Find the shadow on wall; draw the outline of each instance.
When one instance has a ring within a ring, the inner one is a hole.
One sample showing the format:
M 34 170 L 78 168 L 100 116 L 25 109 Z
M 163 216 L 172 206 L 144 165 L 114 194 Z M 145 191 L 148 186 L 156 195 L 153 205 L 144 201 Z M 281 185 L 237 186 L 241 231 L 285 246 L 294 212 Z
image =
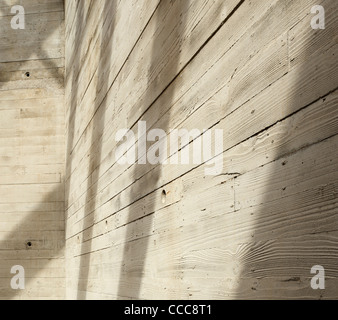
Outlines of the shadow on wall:
M 47 3 L 41 4 L 41 13 L 30 13 L 29 6 L 24 3 L 22 5 L 25 10 L 25 29 L 20 29 L 14 30 L 11 26 L 11 21 L 18 13 L 12 15 L 11 10 L 13 6 L 6 1 L 0 8 L 0 15 L 2 30 L 1 40 L 2 44 L 0 55 L 0 62 L 16 62 L 14 70 L 5 68 L 6 73 L 1 74 L 0 83 L 16 80 L 30 80 L 25 83 L 27 88 L 32 87 L 39 86 L 38 81 L 42 81 L 46 78 L 46 74 L 37 72 L 39 68 L 49 70 L 49 77 L 57 80 L 58 88 L 64 87 L 63 75 L 64 61 L 64 55 L 62 42 L 64 26 L 63 24 L 64 16 L 64 11 L 63 0 L 58 3 Z M 49 41 L 54 34 L 58 33 L 59 41 L 55 41 L 56 36 L 53 41 Z M 22 70 L 22 74 L 18 75 L 12 71 Z
M 19 173 L 14 181 L 0 182 L 1 197 L 0 204 L 1 217 L 0 248 L 1 265 L 0 288 L 0 298 L 4 299 L 27 298 L 51 298 L 51 288 L 55 297 L 63 299 L 64 295 L 64 272 L 63 268 L 64 260 L 63 254 L 64 242 L 64 198 L 63 181 L 43 184 L 39 183 L 27 185 L 19 180 L 23 177 Z M 49 3 L 47 2 L 45 8 L 47 13 L 41 14 L 30 14 L 26 9 L 26 30 L 13 30 L 10 23 L 13 16 L 10 12 L 12 7 L 6 2 L 1 2 L 0 15 L 1 32 L 0 39 L 2 45 L 0 53 L 0 90 L 5 91 L 20 89 L 38 89 L 46 87 L 45 78 L 53 79 L 48 85 L 48 89 L 59 90 L 63 88 L 63 54 L 62 47 L 58 41 L 48 42 L 55 31 L 60 32 L 60 42 L 61 38 L 63 15 L 62 8 L 56 7 L 55 2 L 53 9 L 49 10 Z M 11 289 L 10 283 L 12 276 L 10 270 L 13 265 L 21 265 L 25 268 L 26 286 L 25 291 L 16 291 Z M 0 164 L 9 167 L 13 162 L 13 170 L 17 170 L 16 155 L 12 159 L 6 154 L 0 155 L 10 160 L 9 162 Z M 18 167 L 24 166 L 24 158 Z M 20 198 L 18 190 L 23 190 Z M 48 72 L 37 72 L 42 69 Z M 12 64 L 3 62 L 16 62 Z M 19 128 L 19 132 L 24 128 Z
M 283 109 L 283 115 L 276 118 L 276 127 L 267 130 L 265 139 L 272 140 L 266 152 L 274 161 L 236 178 L 236 191 L 241 207 L 237 214 L 250 228 L 251 243 L 244 244 L 241 253 L 241 273 L 235 296 L 241 298 L 289 298 L 296 297 L 307 298 L 336 297 L 337 262 L 337 181 L 336 149 L 337 145 L 337 91 L 336 61 L 337 51 L 337 26 L 335 14 L 335 0 L 324 0 L 327 16 L 327 29 L 304 33 L 303 25 L 309 27 L 311 15 L 307 16 L 290 30 L 289 44 L 303 42 L 301 51 L 295 46 L 290 52 L 290 71 L 285 77 L 285 86 L 269 104 L 276 107 L 275 111 Z M 0 241 L 0 254 L 2 258 L 1 272 L 7 274 L 10 264 L 23 264 L 34 261 L 27 270 L 27 291 L 34 282 L 40 295 L 44 290 L 37 277 L 41 273 L 43 278 L 47 266 L 51 266 L 45 290 L 58 286 L 58 276 L 55 276 L 53 261 L 62 257 L 64 244 L 59 237 L 63 230 L 63 187 L 57 187 L 47 193 L 47 197 L 32 208 L 28 205 L 24 209 L 30 212 L 22 222 L 5 232 L 5 240 Z M 145 237 L 140 241 L 124 243 L 118 296 L 122 298 L 140 298 L 149 238 Z M 78 299 L 87 299 L 89 269 L 92 247 L 91 242 L 94 219 L 92 197 L 98 190 L 88 184 L 87 189 L 92 191 L 87 194 L 83 231 L 89 230 L 81 244 L 80 271 L 78 283 Z M 71 156 L 74 146 L 74 128 L 77 115 L 79 74 L 81 65 L 82 42 L 78 41 L 78 48 L 70 59 L 72 68 L 69 73 L 72 77 L 67 149 L 68 163 L 66 177 L 70 177 L 72 171 Z M 97 92 L 107 92 L 109 88 L 104 72 L 113 62 L 109 60 L 112 48 L 103 46 L 114 33 L 115 20 L 106 19 L 102 24 L 101 48 L 98 73 Z M 310 286 L 311 266 L 322 264 L 327 270 L 327 291 L 313 291 Z M 94 108 L 100 116 L 95 117 L 91 141 L 99 140 L 102 135 L 106 116 L 107 103 L 105 100 Z M 88 176 L 97 167 L 101 160 L 102 143 L 91 145 Z M 81 1 L 77 1 L 76 30 L 79 40 L 85 31 L 85 18 Z M 0 296 L 11 298 L 20 296 L 9 289 L 10 279 L 2 275 Z M 187 21 L 183 21 L 177 13 L 177 39 L 180 44 Z M 161 167 L 157 167 L 148 183 L 156 185 L 161 178 Z M 164 14 L 163 0 L 154 17 L 163 28 L 167 27 L 160 19 Z M 116 12 L 117 1 L 106 0 L 104 12 Z M 162 43 L 153 42 L 153 69 L 156 63 L 156 55 Z M 131 239 L 134 231 L 132 226 L 128 224 L 125 239 Z M 189 1 L 181 1 L 179 11 L 184 12 L 188 9 Z M 141 192 L 140 187 L 134 187 L 129 195 L 130 199 Z M 146 235 L 150 233 L 150 222 L 141 231 Z M 179 72 L 179 55 L 172 67 Z M 41 44 L 48 39 L 49 33 L 42 33 Z M 140 175 L 136 165 L 133 174 L 135 181 Z M 134 213 L 130 208 L 128 221 L 134 221 Z M 149 80 L 149 90 L 153 90 L 156 83 Z M 155 209 L 154 204 L 147 208 L 151 214 Z M 59 275 L 59 266 L 55 266 L 55 272 Z M 168 98 L 173 99 L 174 88 Z M 169 121 L 163 130 L 169 130 Z M 90 181 L 97 181 L 99 177 L 95 176 Z M 11 79 L 0 80 L 3 84 Z M 137 121 L 145 119 L 143 114 Z M 38 224 L 40 232 L 36 232 Z
M 65 286 L 64 279 L 64 213 L 63 188 L 59 187 L 55 187 L 46 197 L 34 203 L 21 203 L 18 201 L 4 204 L 0 203 L 1 212 L 0 253 L 1 262 L 0 271 L 0 299 L 50 299 L 54 298 L 63 299 Z M 17 265 L 22 266 L 25 271 L 25 290 L 15 290 L 11 288 L 11 279 L 15 276 L 11 273 L 11 268 Z M 53 189 L 54 185 L 46 187 L 46 188 Z
M 144 269 L 148 251 L 149 238 L 146 236 L 138 241 L 128 242 L 133 236 L 135 229 L 131 222 L 137 219 L 137 213 L 133 211 L 131 206 L 129 210 L 127 221 L 129 223 L 126 230 L 119 284 L 118 297 L 124 299 L 140 299 L 142 281 L 145 271 Z M 175 24 L 175 31 L 177 42 L 180 47 L 183 40 L 183 33 L 186 27 L 186 22 L 187 15 L 184 13 L 189 9 L 190 1 L 184 1 L 177 1 L 175 4 L 177 13 L 174 21 L 167 19 L 164 24 L 161 18 L 165 15 L 167 8 L 165 1 L 162 1 L 155 13 L 154 19 L 161 28 L 169 30 Z M 149 81 L 148 92 L 155 89 L 156 81 L 151 82 L 151 72 L 156 69 L 158 61 L 157 57 L 163 44 L 154 41 L 152 51 L 152 61 L 148 76 Z M 161 166 L 157 166 L 153 172 L 147 184 L 152 185 L 157 185 L 161 177 L 162 171 Z M 142 193 L 142 185 L 139 184 L 132 188 L 129 195 L 130 203 L 133 203 L 134 196 Z M 180 56 L 178 53 L 172 63 L 172 67 L 170 71 L 175 71 L 176 78 L 179 71 L 179 64 Z M 174 84 L 171 84 L 171 88 L 170 92 L 167 96 L 168 105 L 170 106 L 175 92 Z M 144 224 L 141 233 L 144 235 L 149 235 L 151 226 L 151 220 L 150 223 Z M 132 175 L 136 182 L 140 176 L 140 166 L 136 165 Z M 147 121 L 144 117 L 145 113 L 152 106 L 143 106 L 144 114 L 136 121 Z M 141 165 L 143 173 L 148 171 L 153 167 L 149 164 Z M 155 210 L 155 203 L 151 203 L 147 208 L 147 211 L 152 214 Z M 167 116 L 166 127 L 160 128 L 166 132 L 169 130 L 170 120 L 170 116 Z M 169 83 L 174 79 L 168 79 L 168 74 L 162 74 L 160 77 Z M 146 150 L 151 146 L 148 143 Z M 134 118 L 132 113 L 129 118 Z M 176 51 L 181 52 L 181 50 Z
M 289 71 L 284 80 L 271 86 L 271 100 L 267 102 L 277 116 L 274 128 L 269 129 L 261 135 L 266 154 L 271 160 L 265 165 L 236 178 L 236 199 L 242 203 L 237 215 L 243 224 L 251 225 L 250 243 L 243 244 L 240 253 L 241 272 L 235 296 L 239 298 L 270 299 L 289 298 L 337 298 L 338 258 L 337 177 L 338 116 L 337 101 L 337 36 L 338 32 L 336 0 L 326 0 L 321 2 L 326 12 L 326 30 L 312 30 L 310 23 L 315 14 L 310 14 L 311 7 L 306 9 L 302 19 L 289 31 Z M 326 290 L 312 290 L 311 285 L 311 268 L 317 265 L 323 266 L 326 271 Z M 281 20 L 291 14 L 289 6 Z M 245 234 L 245 229 L 238 231 Z
M 72 50 L 72 54 L 67 60 L 67 69 L 65 83 L 67 87 L 66 88 L 70 87 L 70 97 L 69 110 L 67 110 L 66 121 L 68 127 L 66 129 L 67 140 L 66 151 L 66 162 L 65 185 L 65 211 L 66 239 L 67 237 L 67 224 L 69 217 L 67 213 L 69 204 L 68 201 L 70 194 L 71 176 L 73 171 L 72 156 L 76 144 L 75 137 L 75 126 L 78 115 L 78 108 L 81 102 L 79 98 L 79 79 L 82 65 L 81 62 L 81 54 L 84 49 L 83 47 L 82 40 L 87 29 L 86 27 L 85 20 L 84 5 L 81 5 L 81 1 L 77 1 L 76 8 L 76 13 L 74 18 L 75 24 L 75 31 L 74 36 L 76 40 L 73 46 L 77 49 Z M 70 249 L 66 245 L 66 251 Z M 67 269 L 66 271 L 66 283 L 67 281 Z M 66 269 L 70 267 L 66 264 Z M 65 93 L 68 94 L 67 88 Z M 67 296 L 67 289 L 66 294 Z
M 95 216 L 92 209 L 96 207 L 95 196 L 98 192 L 99 183 L 92 186 L 91 182 L 99 180 L 100 170 L 97 169 L 101 162 L 102 148 L 102 141 L 101 137 L 103 136 L 107 105 L 107 96 L 105 96 L 102 103 L 96 99 L 93 117 L 92 136 L 91 134 L 90 144 L 88 172 L 87 176 L 92 178 L 88 180 L 86 191 L 87 190 L 82 231 L 84 232 L 84 238 L 81 244 L 80 269 L 78 280 L 78 287 L 77 300 L 86 300 L 89 281 L 90 260 L 92 249 L 93 228 L 95 223 Z M 111 59 L 112 55 L 113 44 L 109 44 L 108 40 L 113 38 L 118 1 L 116 0 L 105 0 L 103 13 L 106 13 L 106 19 L 102 21 L 101 32 L 100 55 L 99 60 L 98 75 L 96 91 L 96 98 L 99 98 L 99 92 L 107 93 L 109 89 L 109 83 L 107 74 L 107 70 L 111 70 L 112 63 Z M 99 141 L 98 144 L 94 142 Z

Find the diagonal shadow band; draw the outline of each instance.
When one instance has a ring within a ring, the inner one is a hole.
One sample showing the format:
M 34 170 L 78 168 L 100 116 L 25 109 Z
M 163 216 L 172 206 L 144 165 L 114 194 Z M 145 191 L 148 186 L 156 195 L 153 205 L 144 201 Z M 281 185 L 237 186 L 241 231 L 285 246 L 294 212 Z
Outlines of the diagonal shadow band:
M 101 29 L 100 52 L 99 58 L 98 75 L 96 94 L 98 97 L 99 91 L 108 92 L 109 86 L 110 86 L 105 71 L 111 69 L 112 61 L 112 45 L 106 45 L 108 39 L 112 39 L 115 26 L 115 20 L 118 3 L 116 0 L 104 1 L 104 7 L 103 12 L 106 13 L 106 19 L 103 19 Z M 87 297 L 87 290 L 89 282 L 89 266 L 91 254 L 91 243 L 93 232 L 94 220 L 95 216 L 93 215 L 91 210 L 93 203 L 90 202 L 92 195 L 89 191 L 86 198 L 86 205 L 84 210 L 83 227 L 84 232 L 89 227 L 89 232 L 86 236 L 90 240 L 82 242 L 80 251 L 81 255 L 79 265 L 79 269 L 77 295 L 77 300 L 85 300 Z M 107 103 L 107 99 L 104 98 L 101 104 L 95 106 L 96 113 L 100 115 L 99 117 L 93 117 L 93 129 L 91 139 L 90 156 L 87 176 L 91 175 L 93 171 L 101 161 L 102 145 L 102 140 L 100 138 L 103 134 L 106 115 Z M 88 180 L 87 189 L 88 191 L 91 187 L 91 181 L 97 181 L 99 177 L 99 170 L 95 170 L 91 180 Z M 98 192 L 98 186 L 96 183 L 92 189 L 93 195 Z M 96 141 L 101 141 L 99 144 L 93 142 Z
M 14 1 L 2 1 L 0 7 L 1 44 L 0 57 L 0 111 L 2 119 L 11 114 L 16 115 L 7 120 L 11 123 L 1 123 L 0 128 L 1 141 L 0 168 L 0 218 L 1 222 L 0 243 L 1 274 L 0 279 L 0 298 L 5 299 L 63 299 L 65 290 L 64 277 L 65 273 L 64 260 L 65 233 L 63 164 L 64 134 L 63 94 L 64 86 L 64 52 L 63 48 L 64 18 L 64 0 L 51 2 L 41 2 L 35 6 L 28 2 L 21 2 L 25 10 L 25 30 L 15 30 L 11 28 L 11 6 Z M 22 265 L 25 270 L 26 285 L 24 291 L 16 291 L 11 288 L 10 281 L 13 276 L 10 272 L 13 265 Z

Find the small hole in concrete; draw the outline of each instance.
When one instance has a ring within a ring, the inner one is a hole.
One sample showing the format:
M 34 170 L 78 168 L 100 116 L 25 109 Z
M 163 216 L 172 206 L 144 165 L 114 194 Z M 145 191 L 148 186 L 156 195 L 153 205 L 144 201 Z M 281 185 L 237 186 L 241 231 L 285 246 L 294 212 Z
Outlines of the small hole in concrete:
M 162 203 L 165 204 L 166 202 L 167 193 L 164 189 L 162 192 Z
M 32 247 L 32 242 L 28 241 L 30 242 L 27 242 L 27 247 L 30 247 L 28 248 Z
M 30 76 L 30 72 L 26 72 L 25 74 L 28 79 Z

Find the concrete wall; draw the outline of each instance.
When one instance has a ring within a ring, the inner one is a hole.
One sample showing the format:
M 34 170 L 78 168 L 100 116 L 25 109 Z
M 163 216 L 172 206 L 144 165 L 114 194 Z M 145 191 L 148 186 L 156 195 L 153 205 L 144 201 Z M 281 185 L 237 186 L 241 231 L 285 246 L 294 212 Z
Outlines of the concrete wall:
M 338 298 L 338 226 L 337 213 L 338 83 L 337 44 L 338 18 L 336 0 L 70 0 L 49 0 L 22 0 L 26 13 L 26 30 L 13 30 L 10 26 L 12 0 L 5 0 L 0 3 L 0 258 L 0 298 L 139 299 L 323 298 Z M 10 287 L 12 265 L 22 265 L 26 271 L 26 290 L 14 292 Z M 311 285 L 311 267 L 322 265 L 326 271 L 326 290 L 312 290 Z M 172 129 L 195 130 L 195 134 L 176 150 L 167 138 Z M 316 31 L 310 27 L 313 5 L 323 5 L 326 15 L 326 29 Z M 206 152 L 202 161 L 192 161 L 194 143 L 201 143 L 208 152 L 207 133 L 201 135 L 204 129 L 211 129 L 211 153 Z M 139 158 L 122 164 L 124 141 L 116 142 L 122 129 L 130 130 L 126 154 L 132 159 L 134 148 Z M 163 135 L 160 142 L 143 143 L 146 133 L 154 133 L 153 129 L 160 129 Z M 220 170 L 211 175 L 205 174 L 216 159 Z M 152 162 L 157 155 L 163 155 L 168 164 Z M 188 164 L 172 164 L 177 159 L 191 158 Z M 223 134 L 214 141 L 217 132 Z M 146 122 L 147 132 L 141 130 Z
M 65 162 L 64 87 L 64 9 L 62 0 L 24 0 L 20 2 L 25 10 L 25 30 L 14 30 L 11 26 L 12 15 L 11 8 L 19 2 L 11 0 L 1 0 L 0 7 L 0 186 L 0 299 L 62 299 L 65 295 L 64 246 L 64 166 Z M 25 290 L 12 290 L 11 285 L 11 268 L 17 264 L 25 269 Z
M 66 186 L 67 298 L 146 298 L 222 299 L 231 298 L 337 298 L 337 158 L 338 136 L 337 100 L 338 96 L 337 43 L 337 8 L 335 0 L 298 0 L 241 1 L 175 0 L 76 1 L 68 0 L 66 4 L 66 99 L 68 136 Z M 205 176 L 205 164 L 176 165 L 120 164 L 116 161 L 116 135 L 120 129 L 131 129 L 137 135 L 139 121 L 146 121 L 148 129 L 159 128 L 168 133 L 172 129 L 224 129 L 222 152 L 223 170 L 215 176 Z M 311 267 L 320 264 L 327 269 L 327 291 L 311 290 Z M 310 25 L 313 5 L 323 5 L 326 10 L 326 30 L 313 30 Z

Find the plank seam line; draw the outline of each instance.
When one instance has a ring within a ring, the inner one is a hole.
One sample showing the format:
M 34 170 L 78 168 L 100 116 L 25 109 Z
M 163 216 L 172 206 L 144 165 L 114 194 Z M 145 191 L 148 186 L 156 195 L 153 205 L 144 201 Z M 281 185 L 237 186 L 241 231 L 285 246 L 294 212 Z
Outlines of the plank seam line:
M 270 129 L 276 125 L 284 121 L 309 107 L 314 104 L 316 103 L 337 91 L 338 87 L 335 88 L 324 95 L 316 99 L 297 110 L 286 116 L 280 119 L 274 123 L 266 127 L 253 135 L 238 143 L 232 147 L 230 149 L 232 149 L 232 148 L 249 140 L 252 138 L 257 136 Z M 221 121 L 228 117 L 228 116 L 221 119 Z M 228 151 L 229 149 L 227 151 L 226 149 L 224 152 Z
M 107 98 L 108 94 L 113 86 L 115 84 L 116 80 L 121 73 L 124 67 L 129 59 L 135 48 L 139 42 L 145 31 L 148 26 L 153 18 L 160 4 L 160 1 L 154 10 L 151 16 L 140 33 L 139 37 L 138 37 L 129 53 L 123 63 L 116 75 L 111 84 L 107 90 L 100 103 L 97 107 L 93 114 L 93 115 L 79 137 L 73 147 L 70 153 L 70 155 L 71 155 L 85 133 L 98 111 L 102 106 L 105 99 Z M 86 89 L 83 94 L 81 100 L 79 101 L 79 105 L 80 107 L 82 103 L 86 93 L 87 92 L 89 87 L 92 82 L 95 75 L 98 71 L 99 66 L 97 66 L 90 80 Z
M 148 111 L 158 100 L 164 93 L 175 81 L 183 72 L 187 67 L 197 56 L 206 46 L 211 40 L 219 31 L 223 26 L 235 13 L 239 8 L 245 1 L 246 0 L 241 0 L 225 19 L 216 29 L 206 40 L 196 52 L 186 63 L 177 74 L 170 82 L 159 94 L 153 101 L 149 106 L 140 116 L 134 123 L 132 126 L 133 127 L 135 126 L 137 122 L 139 122 L 142 118 Z
M 338 88 L 334 89 L 326 94 L 324 96 L 319 98 L 298 110 L 287 116 L 281 119 L 251 136 L 242 141 L 239 142 L 233 146 L 223 151 L 223 153 L 227 152 L 237 146 L 259 135 L 268 130 L 277 124 L 284 121 L 290 117 L 305 109 L 309 106 L 326 97 L 337 90 Z M 115 195 L 100 206 L 100 207 L 111 201 L 117 196 L 128 188 L 133 184 L 141 179 L 144 175 L 143 176 L 137 179 L 133 183 L 122 190 L 121 190 L 119 194 Z M 208 129 L 211 129 L 218 125 L 221 121 L 228 117 L 239 109 L 240 107 L 234 110 L 226 116 L 222 118 L 216 123 Z M 183 147 L 186 147 L 191 144 L 195 141 L 193 140 L 187 145 Z M 145 174 L 145 175 L 154 170 L 156 169 L 154 168 L 153 168 Z M 192 170 L 196 170 L 199 166 L 195 167 L 197 168 L 190 169 Z M 251 99 L 247 100 L 244 104 L 247 102 L 251 100 Z M 70 206 L 66 209 L 68 209 L 72 206 Z M 157 190 L 161 188 L 161 187 L 157 189 L 155 190 Z M 181 149 L 179 151 L 183 149 L 181 147 Z M 148 195 L 152 193 L 152 192 L 148 194 Z M 216 157 L 219 156 L 218 154 Z M 190 171 L 186 172 L 189 173 Z M 164 186 L 167 185 L 166 183 Z M 200 164 L 203 165 L 205 164 Z
M 263 203 L 258 204 L 248 207 L 241 208 L 233 211 L 235 213 L 239 212 L 243 210 L 245 211 L 249 209 L 258 208 L 260 208 L 262 205 L 265 206 L 272 203 L 276 202 L 278 200 L 287 199 L 310 191 L 319 190 L 321 185 L 319 185 L 312 188 L 308 188 L 300 191 L 296 191 L 295 193 L 283 196 L 282 196 L 278 199 L 276 199 L 268 200 Z M 308 211 L 316 210 L 319 203 L 322 205 L 329 206 L 336 204 L 337 199 L 324 199 L 324 198 L 315 204 L 307 204 L 303 206 L 303 209 L 309 209 Z M 307 149 L 315 146 L 319 144 L 327 141 L 337 136 L 338 136 L 338 134 L 336 134 L 329 137 L 300 149 L 297 151 L 303 151 Z M 261 166 L 247 172 L 242 175 L 252 172 L 264 166 Z M 331 211 L 335 210 L 330 208 L 331 209 L 322 209 L 321 212 Z M 299 211 L 301 209 L 299 208 L 295 208 L 297 209 L 293 209 L 289 212 Z M 327 184 L 330 186 L 334 186 L 334 182 L 331 182 Z M 269 163 L 270 165 L 279 160 L 276 160 Z M 296 154 L 297 152 L 293 153 Z
M 318 98 L 305 106 L 285 117 L 270 125 L 244 140 L 225 150 L 222 152 L 224 153 L 245 142 L 259 135 L 273 127 L 277 124 L 282 122 L 289 118 L 305 109 L 315 103 L 323 99 L 329 95 L 335 92 L 338 88 L 338 87 L 325 94 L 325 95 Z M 144 198 L 154 192 L 160 189 L 174 181 L 184 176 L 190 172 L 196 169 L 205 164 L 202 164 L 198 166 L 194 168 L 193 168 L 175 179 L 170 181 L 154 190 L 150 192 L 146 195 L 138 199 L 131 203 L 127 206 L 117 211 L 116 213 L 128 207 L 134 203 Z M 128 186 L 118 194 L 108 200 L 104 203 L 98 208 L 94 209 L 91 213 L 98 209 L 115 198 L 121 193 L 131 186 Z M 133 182 L 139 181 L 142 177 Z M 222 119 L 218 122 L 222 122 L 220 121 L 226 118 L 226 117 Z M 310 146 L 306 146 L 302 148 L 306 148 Z M 281 156 L 281 158 L 286 156 L 288 155 L 283 155 L 285 156 Z M 190 144 L 194 142 L 192 141 L 191 140 Z M 220 155 L 216 155 L 215 157 L 219 156 Z M 218 125 L 216 123 L 214 126 Z M 151 171 L 155 169 L 155 168 L 151 170 Z
M 210 41 L 219 31 L 223 26 L 235 13 L 239 8 L 246 0 L 241 0 L 225 19 L 212 33 L 196 52 L 186 63 L 177 74 L 170 82 L 158 95 L 150 104 L 148 108 L 145 110 L 131 127 L 135 126 L 135 125 L 148 111 L 156 102 L 159 98 L 172 84 L 182 73 L 186 68 L 196 57 Z M 80 136 L 73 149 L 72 153 L 75 148 L 84 134 L 91 122 L 93 118 L 99 109 L 102 105 L 104 100 L 105 100 L 108 93 L 115 82 L 117 78 L 136 46 L 144 32 L 146 28 L 149 24 L 160 4 L 158 4 L 147 24 L 143 30 L 127 58 L 121 68 L 119 72 L 112 83 L 97 109 Z M 81 100 L 80 104 L 83 101 Z
M 56 13 L 62 13 L 64 16 L 64 11 L 62 10 L 58 10 L 54 11 L 47 11 L 35 12 L 25 13 L 25 16 L 39 15 L 43 14 Z M 14 17 L 16 15 L 14 14 L 8 14 L 0 16 L 0 18 Z M 51 20 L 48 21 L 64 21 L 64 17 L 63 19 Z
M 129 222 L 119 226 L 112 230 L 106 233 L 109 233 L 114 230 L 118 230 L 132 223 L 143 220 L 143 219 L 148 217 L 154 214 L 158 211 L 159 212 L 165 209 L 175 205 L 179 203 L 181 199 L 161 208 L 136 219 L 129 221 Z M 122 211 L 130 206 L 121 209 L 110 215 L 105 218 L 98 221 L 95 221 L 94 225 L 88 227 L 76 233 L 75 233 L 65 240 L 69 240 L 75 237 L 92 228 L 96 225 L 115 216 L 121 211 Z M 92 211 L 90 214 L 80 220 L 75 222 L 72 226 L 77 225 L 75 224 L 79 223 L 89 216 L 89 215 L 93 213 Z M 100 237 L 103 235 L 99 235 L 94 237 L 91 239 L 95 239 Z M 139 201 L 138 199 L 136 202 Z
M 237 5 L 225 19 L 211 35 L 199 49 L 191 58 L 182 68 L 179 72 L 174 78 L 163 90 L 158 96 L 143 113 L 139 118 L 131 127 L 134 127 L 136 124 L 148 111 L 156 102 L 160 97 L 171 85 L 180 75 L 185 69 L 195 58 L 215 35 L 223 26 L 234 14 L 245 1 L 246 0 L 241 0 Z M 74 150 L 77 144 L 78 144 L 84 133 L 87 129 L 89 125 L 93 118 L 89 121 L 89 122 L 86 128 L 81 135 L 73 149 Z M 227 51 L 228 52 L 238 41 L 236 41 L 236 43 L 231 46 Z M 100 178 L 105 174 L 106 173 L 103 173 Z M 73 172 L 77 169 L 75 168 L 74 168 Z M 97 110 L 102 106 L 100 105 Z M 204 103 L 200 106 L 202 106 L 206 103 Z M 221 89 L 216 92 L 216 93 L 221 90 Z M 103 102 L 105 98 L 101 101 Z M 114 82 L 117 79 L 115 78 Z M 110 169 L 111 168 L 109 168 L 106 172 Z M 73 152 L 72 150 L 71 155 Z M 99 167 L 98 165 L 96 168 Z

